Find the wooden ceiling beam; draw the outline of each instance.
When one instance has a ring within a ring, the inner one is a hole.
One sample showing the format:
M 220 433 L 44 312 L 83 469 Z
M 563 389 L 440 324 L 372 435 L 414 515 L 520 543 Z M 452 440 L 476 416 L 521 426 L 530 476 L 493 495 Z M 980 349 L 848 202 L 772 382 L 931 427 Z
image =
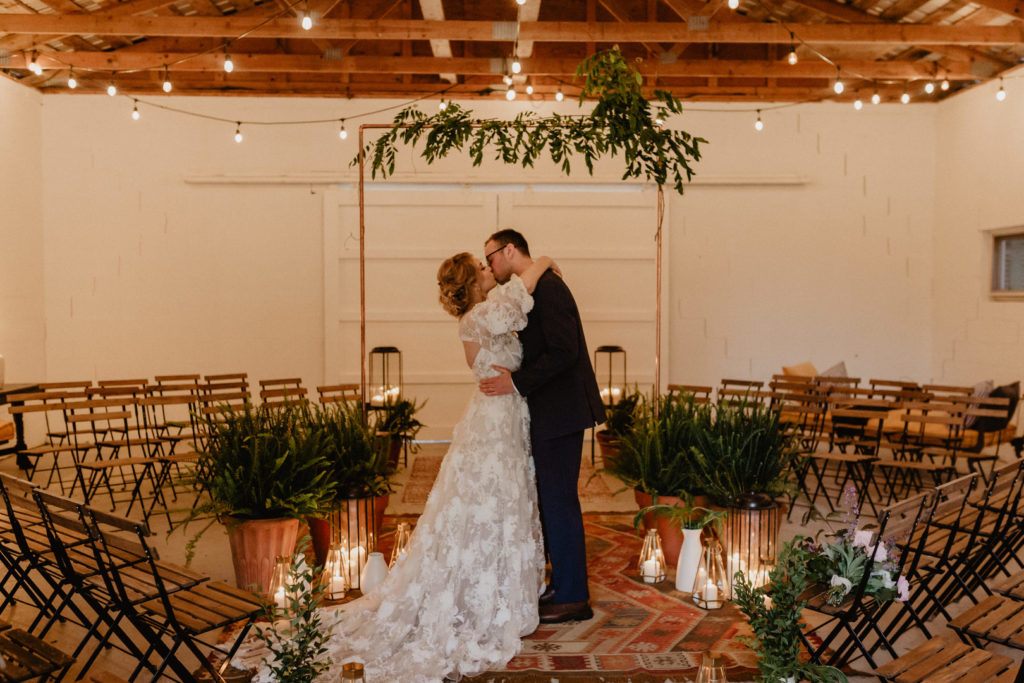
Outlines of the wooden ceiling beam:
M 445 20 L 444 9 L 441 0 L 419 0 L 420 9 L 424 19 L 431 20 Z M 434 57 L 443 58 L 452 58 L 452 53 L 450 41 L 442 39 L 434 39 L 430 41 L 431 50 Z M 439 74 L 442 79 L 452 83 L 456 83 L 457 77 L 455 73 L 448 72 Z
M 294 54 L 253 54 L 232 50 L 236 72 L 292 72 L 426 74 L 454 73 L 465 75 L 490 75 L 499 80 L 504 71 L 504 59 L 474 58 L 351 56 L 329 61 L 318 55 Z M 162 52 L 148 53 L 134 50 L 107 52 L 49 52 L 38 55 L 38 62 L 45 69 L 64 69 L 72 66 L 80 72 L 87 70 L 110 72 L 146 70 L 162 70 L 164 64 L 172 64 L 171 72 L 223 72 L 223 57 L 218 54 L 207 54 L 190 57 L 186 54 Z M 704 77 L 817 78 L 834 78 L 836 68 L 822 61 L 804 60 L 795 65 L 780 61 L 715 59 L 711 60 L 680 60 L 669 65 L 646 60 L 635 65 L 639 72 L 650 77 L 698 76 Z M 934 69 L 929 63 L 916 62 L 849 61 L 843 63 L 843 75 L 849 78 L 882 79 L 915 79 L 936 77 Z M 571 77 L 576 72 L 576 60 L 533 58 L 522 60 L 523 73 L 533 76 Z M 955 80 L 975 79 L 968 62 L 949 62 L 948 76 Z M 23 55 L 11 55 L 10 68 L 28 68 Z
M 992 9 L 1020 20 L 1024 20 L 1024 2 L 1017 0 L 972 0 L 979 5 Z
M 24 34 L 84 34 L 132 36 L 235 37 L 250 32 L 257 37 L 296 38 L 343 38 L 361 40 L 426 40 L 437 39 L 494 42 L 506 30 L 507 22 L 463 21 L 325 19 L 306 32 L 292 18 L 279 18 L 268 21 L 246 17 L 154 17 L 148 16 L 0 14 L 0 32 Z M 792 40 L 789 30 L 778 24 L 757 23 L 713 22 L 708 30 L 690 30 L 684 22 L 522 22 L 519 31 L 520 39 L 547 42 L 640 43 L 650 41 L 660 42 L 789 44 Z M 996 26 L 965 26 L 897 24 L 817 24 L 792 27 L 799 39 L 810 44 L 949 45 L 1013 45 L 1024 42 L 1024 28 L 1018 25 Z

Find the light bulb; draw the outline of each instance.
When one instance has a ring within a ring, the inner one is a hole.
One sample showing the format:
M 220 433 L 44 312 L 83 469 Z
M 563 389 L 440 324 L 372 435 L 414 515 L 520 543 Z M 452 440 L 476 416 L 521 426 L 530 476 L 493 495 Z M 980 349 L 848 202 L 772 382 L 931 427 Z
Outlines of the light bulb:
M 925 84 L 924 89 L 925 93 L 927 94 L 931 94 L 935 91 L 935 86 L 933 82 L 930 81 Z
M 343 140 L 347 139 L 348 134 L 345 125 L 344 121 L 341 122 L 341 127 L 339 131 L 339 139 Z
M 230 55 L 226 53 L 223 65 L 225 72 L 230 73 L 234 70 L 234 65 Z
M 941 84 L 940 86 L 943 91 L 945 91 L 949 90 L 950 84 L 948 80 L 949 79 L 944 79 Z
M 116 86 L 112 83 L 110 85 L 109 83 L 107 90 L 107 94 L 110 96 L 114 96 L 117 94 L 117 90 Z
M 313 26 L 313 21 L 312 17 L 310 13 L 307 12 L 302 15 L 301 21 L 301 27 L 305 30 L 310 30 Z
M 516 0 L 517 4 L 521 6 L 526 4 L 526 0 Z
M 528 95 L 532 95 L 534 91 L 532 84 L 528 84 L 526 87 L 526 92 Z
M 880 96 L 877 91 L 872 95 L 871 102 L 876 105 L 879 104 L 881 100 Z
M 754 125 L 756 131 L 760 131 L 763 130 L 764 125 L 761 118 L 759 109 L 757 113 L 757 118 Z
M 787 59 L 789 64 L 794 65 L 798 63 L 798 56 L 795 50 L 795 48 L 791 48 L 791 50 L 788 55 Z
M 901 95 L 900 101 L 904 104 L 905 104 L 909 103 L 910 99 L 909 93 L 905 92 Z
M 133 120 L 137 120 L 136 121 L 140 119 L 140 114 L 137 107 L 137 103 L 133 108 L 133 110 L 131 114 Z
M 859 98 L 854 101 L 853 107 L 854 105 L 855 110 L 861 110 L 863 106 L 863 101 Z
M 238 123 L 236 129 L 234 136 L 235 143 L 241 143 L 243 140 L 243 136 L 240 130 L 240 123 Z
M 439 103 L 439 110 L 442 111 L 446 110 L 447 106 L 447 104 L 443 98 Z
M 835 94 L 841 94 L 844 90 L 844 85 L 841 79 L 837 77 L 833 87 Z
M 1001 84 L 1000 87 L 996 94 L 996 99 L 1001 102 L 1006 99 L 1006 92 Z
M 164 92 L 167 93 L 171 92 L 173 87 L 171 82 L 165 77 L 162 87 Z
M 516 92 L 514 88 L 510 87 L 506 92 L 506 99 L 510 101 L 514 100 L 516 97 Z
M 564 95 L 561 89 L 562 88 L 559 88 L 555 96 L 556 100 L 559 102 L 563 101 L 564 97 Z
M 660 117 L 656 117 L 655 120 L 655 124 L 659 126 L 663 126 L 664 124 L 664 120 Z
M 739 4 L 738 0 L 728 0 L 728 6 L 731 10 L 735 10 L 737 9 Z
M 72 71 L 69 75 L 68 82 L 67 82 L 69 89 L 73 89 L 77 88 L 77 81 L 74 76 Z
M 507 74 L 503 76 L 503 81 L 506 86 L 508 86 L 512 84 L 512 78 L 508 75 Z
M 512 62 L 511 67 L 512 72 L 516 74 L 520 73 L 522 69 L 521 63 L 517 59 Z
M 42 67 L 38 64 L 35 51 L 33 52 L 28 68 L 31 72 L 37 75 L 42 75 Z

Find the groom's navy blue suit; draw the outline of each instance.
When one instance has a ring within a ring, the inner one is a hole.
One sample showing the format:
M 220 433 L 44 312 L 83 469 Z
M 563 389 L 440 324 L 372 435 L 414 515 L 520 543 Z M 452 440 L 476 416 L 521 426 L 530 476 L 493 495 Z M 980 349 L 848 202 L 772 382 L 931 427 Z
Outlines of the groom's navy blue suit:
M 588 601 L 589 597 L 583 524 L 577 488 L 584 430 L 604 421 L 604 410 L 590 360 L 576 303 L 561 277 L 547 270 L 540 278 L 533 293 L 534 305 L 525 328 L 518 334 L 524 351 L 521 368 L 511 374 L 516 390 L 527 398 L 531 420 L 531 446 L 536 469 L 541 522 L 552 569 L 553 603 L 560 604 Z

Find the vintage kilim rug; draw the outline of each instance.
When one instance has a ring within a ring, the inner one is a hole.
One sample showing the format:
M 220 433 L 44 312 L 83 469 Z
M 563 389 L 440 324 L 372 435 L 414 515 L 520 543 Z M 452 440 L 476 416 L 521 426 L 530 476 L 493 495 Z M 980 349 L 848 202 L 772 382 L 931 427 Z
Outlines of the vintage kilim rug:
M 705 612 L 694 605 L 687 594 L 675 591 L 671 580 L 647 585 L 639 579 L 636 566 L 642 542 L 631 524 L 631 514 L 610 515 L 587 515 L 585 519 L 592 608 L 596 616 L 589 621 L 541 627 L 523 641 L 523 650 L 504 669 L 463 680 L 478 683 L 580 681 L 619 683 L 656 683 L 694 681 L 703 651 L 714 650 L 725 655 L 729 682 L 751 680 L 756 672 L 755 657 L 736 637 L 750 632 L 735 606 Z M 415 521 L 413 516 L 387 519 L 380 549 L 389 554 L 394 521 Z

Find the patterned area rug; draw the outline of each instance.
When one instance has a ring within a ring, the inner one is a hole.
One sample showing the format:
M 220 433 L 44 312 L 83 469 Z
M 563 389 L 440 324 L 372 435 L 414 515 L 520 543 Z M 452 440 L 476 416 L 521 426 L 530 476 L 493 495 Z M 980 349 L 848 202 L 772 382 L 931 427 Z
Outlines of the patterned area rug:
M 447 443 L 424 444 L 416 454 L 410 454 L 408 466 L 401 469 L 393 478 L 396 491 L 391 497 L 387 511 L 388 515 L 408 515 L 421 513 L 448 447 Z M 637 508 L 632 491 L 624 490 L 624 485 L 617 479 L 597 471 L 600 466 L 600 455 L 597 459 L 597 468 L 592 464 L 588 444 L 584 444 L 582 462 L 578 488 L 582 508 L 585 513 L 635 512 Z
M 477 683 L 542 683 L 577 681 L 616 683 L 680 683 L 695 680 L 703 651 L 714 650 L 726 656 L 728 681 L 751 681 L 756 671 L 755 656 L 736 637 L 750 632 L 738 610 L 731 605 L 720 610 L 706 611 L 694 606 L 688 595 L 674 590 L 673 578 L 657 584 L 642 583 L 635 568 L 643 541 L 631 525 L 632 514 L 586 515 L 585 524 L 593 620 L 541 627 L 523 641 L 523 650 L 502 669 L 462 680 Z M 379 544 L 386 557 L 390 552 L 395 521 L 415 521 L 412 516 L 396 519 L 389 516 Z

